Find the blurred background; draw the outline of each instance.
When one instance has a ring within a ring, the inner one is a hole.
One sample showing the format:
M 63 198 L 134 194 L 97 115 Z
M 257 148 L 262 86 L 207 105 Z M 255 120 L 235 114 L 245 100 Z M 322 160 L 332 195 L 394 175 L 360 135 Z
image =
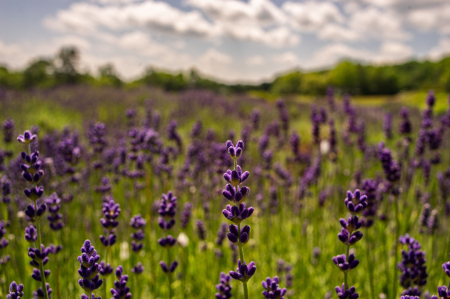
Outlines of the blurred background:
M 340 90 L 362 95 L 393 95 L 405 91 L 434 89 L 438 91 L 450 91 L 450 48 L 450 2 L 445 0 L 336 0 L 332 1 L 234 0 L 176 0 L 162 1 L 140 0 L 44 0 L 36 1 L 0 1 L 0 86 L 5 89 L 43 88 L 69 84 L 108 85 L 123 87 L 150 85 L 176 91 L 199 87 L 219 91 L 256 92 L 258 96 L 289 94 L 323 95 L 330 83 Z

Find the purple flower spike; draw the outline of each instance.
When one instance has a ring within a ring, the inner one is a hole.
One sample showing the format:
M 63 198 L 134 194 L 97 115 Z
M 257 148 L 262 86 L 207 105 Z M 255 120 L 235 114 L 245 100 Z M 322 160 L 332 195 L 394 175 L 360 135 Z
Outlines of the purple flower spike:
M 37 298 L 36 297 L 41 299 L 41 298 L 45 298 L 44 291 L 43 293 L 42 287 L 38 287 L 40 288 L 35 292 L 33 294 L 35 297 L 33 298 Z M 51 298 L 51 294 L 53 290 L 51 289 L 49 284 L 47 282 L 46 284 L 46 289 L 48 297 L 49 298 Z
M 43 195 L 44 191 L 44 187 L 40 186 L 38 187 L 32 187 L 29 189 L 24 189 L 24 193 L 26 197 L 34 201 L 35 201 L 38 199 Z
M 100 257 L 95 249 L 91 244 L 90 240 L 86 240 L 82 248 L 81 249 L 82 255 L 77 258 L 80 264 L 80 269 L 77 271 L 82 278 L 78 281 L 80 286 L 82 287 L 86 294 L 90 294 L 101 286 L 103 282 L 103 280 L 99 278 L 99 265 L 97 262 L 99 261 Z
M 6 295 L 6 298 L 9 299 L 21 299 L 24 294 L 23 290 L 24 288 L 23 284 L 16 285 L 18 284 L 14 281 L 10 284 L 9 290 L 9 294 Z
M 446 299 L 450 297 L 450 290 L 448 290 L 446 286 L 440 286 L 442 287 L 438 287 L 438 297 L 440 298 L 444 298 Z
M 235 170 L 227 170 L 227 171 L 223 176 L 226 181 L 233 186 L 236 187 L 238 186 L 246 180 L 248 179 L 249 175 L 250 175 L 248 171 L 242 172 L 242 168 L 238 165 Z
M 231 158 L 235 160 L 239 158 L 242 154 L 244 146 L 244 142 L 241 140 L 237 142 L 236 147 L 233 145 L 232 141 L 228 140 L 226 143 L 227 150 Z
M 250 226 L 248 225 L 244 226 L 241 230 L 240 234 L 239 235 L 238 228 L 236 225 L 231 224 L 229 227 L 229 232 L 227 236 L 230 242 L 231 242 L 237 245 L 244 245 L 248 242 L 250 234 Z
M 400 299 L 420 299 L 420 298 L 419 296 L 415 296 L 403 295 L 405 296 L 401 296 Z M 433 297 L 436 297 L 436 299 L 438 298 L 435 296 L 432 297 L 432 299 L 433 299 Z
M 30 227 L 25 228 L 25 240 L 30 243 L 34 243 L 37 239 L 37 233 L 36 228 L 32 225 L 28 226 Z
M 159 263 L 162 269 L 165 273 L 168 273 L 169 270 L 167 265 L 164 261 L 160 261 L 160 263 Z
M 98 269 L 99 273 L 103 276 L 107 276 L 111 274 L 113 271 L 113 269 L 109 263 L 106 264 L 104 261 L 101 261 L 98 267 Z
M 128 275 L 123 275 L 123 270 L 122 266 L 118 266 L 115 273 L 116 275 L 117 281 L 114 282 L 114 288 L 111 289 L 111 295 L 112 293 L 114 299 L 127 299 L 131 298 L 130 288 L 126 286 L 126 285 L 128 281 Z
M 279 286 L 279 280 L 277 276 L 273 277 L 273 279 L 267 276 L 266 280 L 262 281 L 262 285 L 265 290 L 262 293 L 266 299 L 284 299 L 284 295 L 286 294 L 287 290 L 286 288 L 281 289 Z
M 142 263 L 139 262 L 136 266 L 132 267 L 131 272 L 137 274 L 142 274 L 145 268 L 143 267 Z
M 254 211 L 254 207 L 245 208 L 245 206 L 242 202 L 239 206 L 239 207 L 235 206 L 227 205 L 226 209 L 222 210 L 223 215 L 229 220 L 236 224 L 240 224 L 242 221 L 246 219 L 252 215 Z
M 367 196 L 365 195 L 361 195 L 360 189 L 359 191 L 357 188 L 353 194 L 351 191 L 347 191 L 347 198 L 345 199 L 345 203 L 347 207 L 347 210 L 353 215 L 355 215 L 361 213 L 367 206 Z
M 82 294 L 81 296 L 81 299 L 103 299 L 100 297 L 95 297 L 95 296 L 92 292 L 91 297 L 87 296 L 89 295 Z
M 346 290 L 345 291 L 345 286 L 346 285 L 342 284 L 342 287 L 336 287 L 335 290 L 339 299 L 355 299 L 359 298 L 359 295 L 356 291 L 355 287 L 352 286 L 352 287 Z
M 450 276 L 450 262 L 445 262 L 442 266 L 445 273 L 449 278 Z
M 233 279 L 238 280 L 242 282 L 246 282 L 253 276 L 256 271 L 256 265 L 253 261 L 248 264 L 250 265 L 246 265 L 245 261 L 241 262 L 240 258 L 238 262 L 238 267 L 236 271 L 230 271 L 229 274 Z
M 29 144 L 38 138 L 36 134 L 32 134 L 31 131 L 28 130 L 23 133 L 24 134 L 19 135 L 19 137 L 17 139 L 20 143 Z
M 242 203 L 249 194 L 251 189 L 246 186 L 238 187 L 240 186 L 234 187 L 230 184 L 227 184 L 225 189 L 221 192 L 225 198 L 238 204 Z
M 216 285 L 216 290 L 217 288 L 218 293 L 215 294 L 215 298 L 218 299 L 228 299 L 232 297 L 232 292 L 231 294 L 232 287 L 230 283 L 231 281 L 231 277 L 222 272 L 220 275 L 220 283 Z
M 341 271 L 346 272 L 351 270 L 357 267 L 359 263 L 359 260 L 356 259 L 354 254 L 350 254 L 349 257 L 348 261 L 346 261 L 346 257 L 343 253 L 343 255 L 339 255 L 335 257 L 332 259 L 336 266 L 338 266 Z
M 350 233 L 359 229 L 363 226 L 363 222 L 359 220 L 358 216 L 348 217 L 348 221 L 345 221 L 342 217 L 339 221 L 342 227 L 343 228 L 344 228 Z

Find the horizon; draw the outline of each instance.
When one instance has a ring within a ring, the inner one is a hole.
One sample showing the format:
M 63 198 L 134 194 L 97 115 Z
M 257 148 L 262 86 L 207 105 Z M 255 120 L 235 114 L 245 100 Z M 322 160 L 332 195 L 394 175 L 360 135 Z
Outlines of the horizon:
M 185 72 L 194 67 L 203 75 L 225 83 L 260 83 L 273 79 L 276 75 L 299 69 L 309 71 L 330 68 L 344 58 L 371 64 L 393 64 L 411 60 L 437 60 L 450 53 L 450 26 L 444 20 L 450 13 L 450 4 L 442 0 L 433 0 L 426 2 L 401 0 L 299 1 L 267 0 L 178 0 L 162 1 L 140 0 L 43 0 L 38 7 L 30 1 L 0 3 L 0 35 L 0 63 L 14 69 L 24 68 L 33 58 L 53 56 L 60 47 L 73 45 L 80 49 L 82 68 L 94 73 L 101 64 L 112 63 L 124 80 L 131 80 L 139 76 L 149 67 L 174 72 Z

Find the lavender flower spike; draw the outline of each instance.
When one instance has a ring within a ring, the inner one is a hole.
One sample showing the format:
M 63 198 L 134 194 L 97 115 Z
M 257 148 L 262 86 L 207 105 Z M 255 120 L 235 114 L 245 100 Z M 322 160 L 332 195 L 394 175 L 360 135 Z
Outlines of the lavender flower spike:
M 231 158 L 235 160 L 239 158 L 242 154 L 244 146 L 244 142 L 241 140 L 238 141 L 235 147 L 230 139 L 226 143 L 227 150 Z
M 82 248 L 81 249 L 82 255 L 77 258 L 80 264 L 80 269 L 77 271 L 82 278 L 78 281 L 80 285 L 87 294 L 92 294 L 92 290 L 93 291 L 99 288 L 102 284 L 103 280 L 99 278 L 99 274 L 98 273 L 99 269 L 99 265 L 97 262 L 99 261 L 100 257 L 95 249 L 91 244 L 90 240 L 86 240 Z
M 218 293 L 215 294 L 216 299 L 228 299 L 232 297 L 232 292 L 231 294 L 232 287 L 230 284 L 231 280 L 231 277 L 222 272 L 220 275 L 220 283 L 216 285 L 216 290 L 217 288 Z
M 365 195 L 361 195 L 361 191 L 357 189 L 353 194 L 351 191 L 347 191 L 347 198 L 345 199 L 345 203 L 348 211 L 353 215 L 355 215 L 361 213 L 367 206 L 367 196 Z
M 111 295 L 112 293 L 114 299 L 130 299 L 132 294 L 129 292 L 130 288 L 126 285 L 128 281 L 128 275 L 123 275 L 123 270 L 122 266 L 118 266 L 115 272 L 116 278 L 117 276 L 117 281 L 114 282 L 114 287 L 116 288 L 111 289 Z
M 256 271 L 256 266 L 255 262 L 251 261 L 248 265 L 244 262 L 246 261 L 241 262 L 240 258 L 238 262 L 238 267 L 236 271 L 230 271 L 229 273 L 232 278 L 236 280 L 238 280 L 242 282 L 246 282 L 253 276 Z
M 6 295 L 6 298 L 9 299 L 20 299 L 24 295 L 23 288 L 24 288 L 23 284 L 16 285 L 18 284 L 14 281 L 10 284 L 9 290 L 9 294 Z
M 359 298 L 359 295 L 356 291 L 355 287 L 353 286 L 346 290 L 345 291 L 345 286 L 343 283 L 342 287 L 336 287 L 335 290 L 339 299 L 355 299 Z
M 281 289 L 279 286 L 279 280 L 277 276 L 276 276 L 272 279 L 269 277 L 266 278 L 266 280 L 262 281 L 262 285 L 265 290 L 262 293 L 266 299 L 284 299 L 284 295 L 286 294 L 287 290 L 286 288 Z

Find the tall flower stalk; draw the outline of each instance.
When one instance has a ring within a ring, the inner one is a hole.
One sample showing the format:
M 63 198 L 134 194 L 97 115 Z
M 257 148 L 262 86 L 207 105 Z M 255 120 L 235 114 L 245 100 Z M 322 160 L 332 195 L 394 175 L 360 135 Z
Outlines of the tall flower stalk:
M 158 212 L 160 216 L 158 220 L 158 223 L 161 229 L 166 230 L 170 230 L 175 224 L 175 219 L 177 203 L 177 198 L 173 194 L 171 190 L 166 194 L 162 194 L 162 198 Z M 158 243 L 163 247 L 167 249 L 167 263 L 163 261 L 160 261 L 160 265 L 163 271 L 168 276 L 169 298 L 172 298 L 172 275 L 176 269 L 178 265 L 178 261 L 172 261 L 171 253 L 171 249 L 176 243 L 176 239 L 170 235 L 166 236 L 168 237 L 163 237 L 158 240 Z
M 101 299 L 101 297 L 95 297 L 93 291 L 99 288 L 103 284 L 103 280 L 99 278 L 99 265 L 97 262 L 99 261 L 100 257 L 95 249 L 91 244 L 90 240 L 86 240 L 82 248 L 81 249 L 82 255 L 77 258 L 80 264 L 80 268 L 78 272 L 81 277 L 78 282 L 83 289 L 85 293 L 81 297 L 81 299 Z
M 27 182 L 31 183 L 30 189 L 25 188 L 24 192 L 27 198 L 31 199 L 33 201 L 33 205 L 28 205 L 25 213 L 29 218 L 31 222 L 35 223 L 38 244 L 34 239 L 35 248 L 30 247 L 28 253 L 29 257 L 32 259 L 31 264 L 34 268 L 32 276 L 33 279 L 41 283 L 41 288 L 37 292 L 38 297 L 42 294 L 41 298 L 49 299 L 49 293 L 51 290 L 46 282 L 46 278 L 50 275 L 50 270 L 44 270 L 44 265 L 49 261 L 48 256 L 50 249 L 45 247 L 42 243 L 41 236 L 41 232 L 39 219 L 43 216 L 47 208 L 44 202 L 39 205 L 38 201 L 44 193 L 44 186 L 37 186 L 42 180 L 44 176 L 44 172 L 42 169 L 42 161 L 39 160 L 39 152 L 37 151 L 31 152 L 31 143 L 37 139 L 37 135 L 27 130 L 17 138 L 18 142 L 27 145 L 27 152 L 22 152 L 21 157 L 24 163 L 20 165 L 23 177 Z
M 229 139 L 226 143 L 227 150 L 230 156 L 234 161 L 234 170 L 229 170 L 224 174 L 224 178 L 228 183 L 222 193 L 224 197 L 233 203 L 233 206 L 229 205 L 223 211 L 224 216 L 234 224 L 229 224 L 228 240 L 239 247 L 239 258 L 237 271 L 230 271 L 230 276 L 234 279 L 240 281 L 243 285 L 245 299 L 249 299 L 247 281 L 252 277 L 256 270 L 255 262 L 251 262 L 247 265 L 245 261 L 243 247 L 249 241 L 250 235 L 250 225 L 245 225 L 241 230 L 241 222 L 251 216 L 254 211 L 253 207 L 246 208 L 243 202 L 250 192 L 249 188 L 245 186 L 239 186 L 250 176 L 248 171 L 242 172 L 241 167 L 237 165 L 238 158 L 242 155 L 244 144 L 242 140 L 238 141 L 235 147 Z
M 386 179 L 390 185 L 390 191 L 394 198 L 394 210 L 396 226 L 395 227 L 395 248 L 397 249 L 400 236 L 399 204 L 400 186 L 399 182 L 401 175 L 401 165 L 393 159 L 391 151 L 387 148 L 385 148 L 383 143 L 380 143 L 378 147 L 378 156 L 385 174 Z M 397 266 L 398 262 L 398 255 L 395 251 L 394 262 L 394 270 L 393 289 L 392 289 L 394 298 L 397 293 L 397 279 L 395 279 L 398 270 Z
M 357 215 L 361 213 L 367 206 L 367 195 L 361 195 L 361 193 L 358 189 L 354 193 L 348 190 L 345 202 L 346 208 L 351 215 L 346 222 L 342 217 L 339 221 L 342 227 L 341 231 L 338 235 L 338 239 L 344 244 L 346 245 L 346 253 L 344 254 L 333 257 L 333 261 L 338 268 L 344 273 L 344 282 L 341 287 L 337 286 L 335 289 L 339 299 L 355 299 L 359 297 L 359 295 L 356 291 L 355 287 L 349 287 L 348 280 L 348 272 L 359 266 L 359 260 L 357 260 L 354 254 L 350 254 L 350 246 L 354 245 L 363 237 L 363 233 L 358 230 L 364 225 Z

